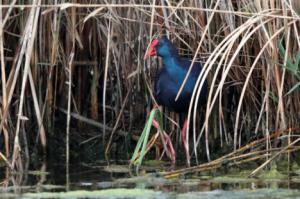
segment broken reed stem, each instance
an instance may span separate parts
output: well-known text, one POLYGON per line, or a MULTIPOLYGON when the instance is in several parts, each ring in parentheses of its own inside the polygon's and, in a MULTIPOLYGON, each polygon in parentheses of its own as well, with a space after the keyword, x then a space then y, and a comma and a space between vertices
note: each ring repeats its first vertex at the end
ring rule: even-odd
POLYGON ((294 145, 300 141, 300 138, 299 138, 295 140, 289 144, 287 146, 283 147, 283 149, 278 152, 273 156, 266 161, 260 166, 250 173, 249 177, 253 177, 262 169, 266 166, 273 160, 278 156, 283 153, 287 151, 290 147, 294 145))
POLYGON ((11 165, 9 161, 0 151, 0 156, 11 170, 13 170, 13 168, 12 163, 11 165))
POLYGON ((31 69, 29 67, 29 81, 32 94, 33 101, 34 105, 35 112, 38 123, 38 135, 40 138, 43 149, 44 155, 46 152, 46 132, 44 127, 41 113, 39 105, 36 91, 33 78, 32 75, 31 69))
MULTIPOLYGON (((226 163, 229 166, 240 164, 251 161, 264 158, 266 157, 266 155, 270 156, 270 154, 266 154, 272 151, 280 150, 280 148, 276 149, 258 151, 240 155, 236 155, 243 152, 251 148, 252 149, 264 143, 267 138, 266 137, 252 142, 242 147, 231 153, 225 155, 217 159, 210 162, 188 168, 180 169, 174 171, 161 173, 161 175, 165 177, 166 178, 176 177, 176 176, 194 172, 197 172, 207 170, 212 170, 221 166, 226 163), (265 154, 257 155, 257 153, 261 153, 265 152, 267 153, 265 154), (246 159, 245 160, 244 158, 250 156, 256 156, 254 157, 250 157, 246 159)), ((270 134, 270 139, 276 139, 276 138, 282 134, 287 132, 300 130, 300 126, 296 128, 291 128, 275 132, 271 135, 270 134)), ((276 156, 271 158, 267 161, 268 163, 272 160, 280 154, 278 153, 282 153, 288 149, 300 140, 300 137, 293 142, 289 145, 285 147, 275 155, 276 156)), ((292 147, 292 150, 298 150, 300 149, 299 147, 295 147, 294 149, 292 147)), ((261 165, 265 167, 265 164, 261 165)))
POLYGON ((125 107, 127 103, 129 96, 131 92, 132 84, 130 84, 130 85, 127 92, 126 96, 124 100, 120 111, 114 126, 111 133, 108 143, 106 146, 105 153, 106 157, 109 154, 113 137, 116 131, 119 124, 121 118, 125 109, 125 107))

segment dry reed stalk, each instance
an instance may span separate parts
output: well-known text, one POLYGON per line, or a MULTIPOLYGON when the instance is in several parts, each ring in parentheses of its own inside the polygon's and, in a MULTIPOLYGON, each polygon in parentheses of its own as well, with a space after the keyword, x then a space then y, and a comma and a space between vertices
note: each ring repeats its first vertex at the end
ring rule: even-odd
MULTIPOLYGON (((44 12, 50 12, 54 10, 56 8, 60 8, 61 10, 65 10, 72 7, 79 8, 96 8, 103 7, 111 9, 112 8, 134 8, 139 9, 141 8, 148 9, 146 8, 164 9, 164 8, 169 9, 175 9, 187 11, 196 11, 211 12, 227 14, 231 14, 240 15, 241 17, 248 16, 255 16, 274 17, 280 19, 297 19, 297 17, 289 16, 284 16, 269 14, 250 12, 236 11, 232 11, 216 9, 202 8, 183 6, 176 8, 178 6, 173 6, 165 5, 167 6, 158 5, 152 6, 154 5, 140 4, 131 4, 133 3, 125 4, 120 3, 118 4, 98 4, 96 3, 94 4, 66 3, 60 3, 62 4, 53 5, 49 5, 43 4, 38 6, 34 5, 29 5, 17 4, 13 5, 13 8, 22 8, 20 9, 37 7, 44 8, 48 8, 50 9, 44 12)), ((4 8, 8 8, 12 6, 8 5, 1 5, 0 7, 4 8)), ((273 9, 279 11, 282 9, 277 9, 273 9)))
MULTIPOLYGON (((197 90, 194 90, 194 91, 191 102, 195 101, 196 106, 198 104, 198 100, 199 98, 195 96, 199 96, 201 89, 204 83, 204 81, 208 75, 209 69, 210 71, 212 67, 216 60, 223 50, 227 49, 227 53, 228 54, 224 53, 217 67, 216 72, 214 76, 211 84, 212 84, 208 97, 208 101, 206 111, 206 117, 205 122, 203 126, 205 126, 207 132, 208 120, 210 113, 211 115, 212 108, 217 96, 216 94, 213 100, 211 99, 212 97, 214 85, 217 80, 217 76, 218 72, 221 68, 223 61, 223 60, 227 60, 229 54, 228 53, 230 53, 230 49, 232 49, 234 43, 237 36, 236 32, 240 34, 245 30, 245 26, 240 26, 242 27, 238 28, 233 32, 226 38, 216 47, 214 51, 208 59, 204 66, 203 65, 203 70, 201 71, 200 76, 197 81, 196 86, 197 90), (211 103, 212 105, 210 105, 210 101, 212 101, 211 103)), ((223 73, 222 79, 223 83, 220 83, 217 91, 220 90, 225 80, 224 75, 223 73)), ((194 118, 196 118, 196 109, 195 107, 193 114, 194 114, 194 118)), ((229 71, 230 67, 227 67, 226 72, 227 74, 229 71)), ((190 115, 191 110, 190 108, 189 113, 190 115)), ((194 128, 195 130, 195 125, 194 128)))
MULTIPOLYGON (((52 34, 53 36, 51 44, 50 55, 50 69, 48 69, 49 76, 45 79, 47 79, 47 84, 46 88, 45 97, 42 114, 42 117, 44 117, 47 108, 47 110, 48 126, 50 131, 54 130, 53 129, 54 113, 53 108, 55 104, 57 85, 57 81, 53 82, 53 78, 58 76, 53 74, 55 72, 54 70, 56 65, 57 65, 59 53, 59 38, 60 24, 61 13, 58 13, 58 9, 54 9, 52 22, 52 34)), ((54 4, 57 5, 57 0, 55 0, 54 4)), ((54 78, 57 80, 59 78, 54 78)), ((56 72, 58 71, 57 69, 56 72)))
MULTIPOLYGON (((14 169, 16 161, 16 160, 20 158, 20 152, 21 148, 19 138, 19 133, 20 129, 21 121, 23 117, 23 110, 24 100, 25 88, 27 80, 28 74, 30 71, 29 66, 30 68, 30 60, 33 48, 33 46, 37 30, 37 25, 40 8, 38 7, 33 7, 30 13, 26 29, 27 29, 24 41, 25 42, 27 43, 27 47, 25 57, 25 63, 24 72, 22 80, 22 86, 21 90, 20 99, 16 129, 14 141, 14 148, 12 160, 12 166, 14 169)), ((34 1, 33 4, 36 5, 40 5, 42 1, 38 0, 40 1, 34 1)))
POLYGON ((118 126, 121 119, 121 117, 124 112, 124 110, 128 100, 130 92, 131 92, 131 86, 130 86, 126 95, 120 111, 118 116, 111 133, 110 136, 109 140, 106 146, 105 153, 105 155, 108 155, 110 151, 111 147, 112 140, 114 135, 116 131, 118 126))
POLYGON ((34 107, 38 123, 38 134, 40 137, 41 142, 44 152, 45 154, 46 152, 46 142, 47 144, 46 137, 46 132, 43 124, 42 115, 39 107, 37 95, 35 87, 34 82, 31 71, 30 67, 29 70, 29 81, 31 89, 33 101, 34 101, 34 107))
POLYGON ((70 34, 71 45, 72 43, 69 53, 68 68, 68 83, 67 81, 68 89, 68 93, 67 112, 66 131, 66 179, 67 189, 69 188, 69 184, 70 180, 69 177, 70 157, 70 129, 71 115, 71 111, 72 91, 72 87, 73 77, 72 79, 73 73, 73 67, 75 52, 76 29, 75 27, 76 17, 76 8, 71 8, 71 17, 70 15, 71 21, 70 28, 71 36, 70 34))
MULTIPOLYGON (((103 121, 104 127, 106 124, 106 97, 107 81, 109 62, 110 55, 110 51, 111 45, 110 47, 111 39, 111 34, 113 26, 111 26, 111 18, 110 16, 107 28, 107 43, 106 52, 105 67, 103 83, 103 101, 102 105, 103 121)), ((104 147, 105 142, 106 130, 107 129, 103 128, 103 134, 102 141, 104 147)))
POLYGON ((296 12, 296 14, 297 12, 299 17, 300 9, 300 2, 297 0, 289 0, 290 3, 289 4, 293 6, 291 6, 296 12))
MULTIPOLYGON (((70 116, 74 118, 75 119, 88 124, 95 127, 100 129, 105 128, 106 128, 106 131, 111 131, 112 133, 113 128, 112 128, 108 126, 91 119, 85 117, 76 113, 72 113, 74 112, 70 113, 70 116)), ((96 139, 102 137, 102 135, 97 135, 81 143, 82 144, 86 143, 94 139, 96 139)), ((120 130, 117 131, 118 135, 122 136, 126 136, 128 133, 128 132, 120 130)), ((64 109, 60 108, 57 108, 59 111, 66 115, 68 114, 68 111, 64 109)))
MULTIPOLYGON (((254 61, 251 67, 251 69, 248 74, 241 94, 240 100, 238 104, 237 115, 235 125, 235 134, 237 134, 239 118, 239 115, 241 108, 243 98, 246 91, 246 88, 248 84, 252 73, 256 64, 259 60, 260 56, 264 53, 264 51, 268 46, 272 39, 275 39, 278 34, 285 30, 285 27, 284 27, 280 29, 274 34, 272 36, 265 44, 262 48, 257 57, 254 61)), ((291 25, 294 23, 292 22, 288 23, 291 25)), ((266 98, 268 96, 265 96, 265 100, 266 98)))
MULTIPOLYGON (((3 32, 3 28, 5 24, 6 20, 2 20, 3 15, 2 13, 2 9, 0 9, 0 50, 1 68, 1 76, 2 92, 2 110, 0 109, 0 113, 1 119, 3 115, 2 112, 3 109, 4 110, 7 105, 7 97, 6 86, 7 82, 6 78, 5 61, 4 54, 3 39, 4 41, 3 32)), ((9 136, 8 129, 5 127, 3 129, 5 147, 5 151, 6 157, 9 157, 10 153, 9 144, 9 136)), ((4 123, 6 127, 7 126, 7 122, 4 123)), ((8 13, 7 13, 6 17, 10 14, 8 13)), ((0 4, 2 4, 2 0, 0 2, 0 4)))
MULTIPOLYGON (((1 73, 2 89, 3 93, 2 95, 3 107, 5 107, 7 103, 7 94, 5 90, 6 90, 6 79, 5 62, 4 54, 3 39, 3 27, 4 27, 3 23, 4 23, 2 19, 2 9, 0 9, 0 50, 1 68, 1 73)), ((0 4, 2 4, 2 0, 0 2, 0 4)))

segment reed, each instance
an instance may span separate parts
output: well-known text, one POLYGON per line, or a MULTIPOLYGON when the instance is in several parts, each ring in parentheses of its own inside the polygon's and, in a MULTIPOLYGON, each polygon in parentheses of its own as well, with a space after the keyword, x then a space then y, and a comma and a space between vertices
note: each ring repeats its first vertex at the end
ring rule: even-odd
MULTIPOLYGON (((41 146, 44 152, 51 146, 48 140, 57 137, 56 129, 66 129, 66 139, 60 141, 66 144, 67 150, 76 135, 76 142, 85 144, 96 140, 100 142, 108 155, 113 142, 128 143, 119 141, 117 137, 130 138, 141 133, 146 123, 149 128, 148 116, 154 103, 152 92, 154 79, 157 69, 157 62, 153 61, 144 62, 143 57, 148 45, 154 35, 167 34, 180 48, 180 54, 190 57, 194 61, 201 61, 203 65, 191 103, 197 104, 199 94, 206 78, 209 83, 209 93, 206 106, 201 113, 205 119, 201 123, 196 108, 189 107, 189 119, 194 121, 190 128, 193 133, 190 137, 194 156, 198 162, 215 159, 220 156, 220 147, 213 147, 221 144, 222 154, 236 151, 252 139, 264 137, 266 154, 280 143, 270 139, 270 132, 291 129, 298 129, 300 120, 299 88, 300 84, 299 71, 300 50, 299 27, 299 4, 297 0, 244 1, 209 1, 187 0, 178 2, 153 0, 149 1, 134 0, 122 1, 90 0, 74 1, 70 3, 60 3, 56 0, 47 0, 15 1, 2 0, 0 12, 1 103, 0 112, 1 122, 0 127, 1 135, 4 139, 0 152, 10 168, 16 169, 21 168, 22 152, 41 146), (81 128, 94 125, 98 133, 87 133, 83 135, 80 130, 72 132, 70 127, 81 128), (206 159, 198 159, 206 155, 206 159)), ((163 125, 166 132, 177 127, 177 119, 166 110, 162 116, 168 120, 163 125)), ((281 143, 283 148, 297 139, 293 136, 281 143)), ((172 133, 171 139, 174 143, 177 137, 172 133)), ((143 158, 147 146, 143 145, 143 158)))

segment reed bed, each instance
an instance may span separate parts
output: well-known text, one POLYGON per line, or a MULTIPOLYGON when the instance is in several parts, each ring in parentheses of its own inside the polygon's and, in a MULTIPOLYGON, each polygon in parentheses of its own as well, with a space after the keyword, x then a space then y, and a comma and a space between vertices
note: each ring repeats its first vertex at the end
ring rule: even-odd
MULTIPOLYGON (((69 2, 53 0, 10 1, 2 0, 0 12, 1 102, 0 112, 1 148, 0 154, 10 168, 22 170, 22 160, 30 159, 31 151, 36 150, 47 152, 53 145, 50 141, 59 136, 56 129, 64 129, 65 137, 59 143, 64 146, 68 164, 73 137, 82 144, 98 141, 107 155, 110 153, 113 143, 121 143, 120 148, 130 144, 124 141, 133 138, 141 133, 154 103, 152 92, 153 84, 159 61, 144 61, 143 57, 149 43, 154 35, 167 35, 179 47, 181 55, 203 63, 203 68, 194 91, 191 104, 197 104, 199 94, 205 79, 209 81, 209 93, 206 105, 199 114, 195 106, 190 106, 188 116, 193 125, 189 126, 191 135, 187 137, 193 150, 192 157, 196 159, 197 163, 210 161, 224 154, 237 151, 243 146, 256 139, 264 139, 264 153, 269 154, 275 146, 286 150, 291 142, 297 152, 297 135, 300 119, 299 87, 300 83, 299 67, 300 55, 299 22, 300 4, 297 0, 244 1, 222 0, 211 1, 185 0, 180 1, 146 0, 109 1, 103 0, 75 1, 69 2), (97 133, 80 135, 82 128, 90 125, 97 129, 97 133), (295 130, 273 137, 269 133, 279 131, 286 132, 287 128, 295 130), (75 128, 81 130, 71 131, 75 128)), ((178 118, 166 109, 163 115, 165 132, 174 132, 178 131, 178 118)), ((174 133, 171 137, 173 143, 178 142, 178 136, 174 133)), ((127 153, 133 153, 132 147, 127 153)), ((269 155, 263 157, 268 159, 269 155)))

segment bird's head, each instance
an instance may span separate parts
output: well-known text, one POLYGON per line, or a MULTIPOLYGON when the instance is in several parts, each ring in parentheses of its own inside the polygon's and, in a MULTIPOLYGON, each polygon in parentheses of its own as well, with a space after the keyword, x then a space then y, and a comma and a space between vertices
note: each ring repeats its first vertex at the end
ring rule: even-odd
POLYGON ((158 39, 158 38, 153 39, 145 55, 145 59, 147 59, 150 57, 156 56, 156 55, 161 57, 164 58, 176 56, 178 56, 178 53, 176 48, 166 36, 164 36, 158 39))

